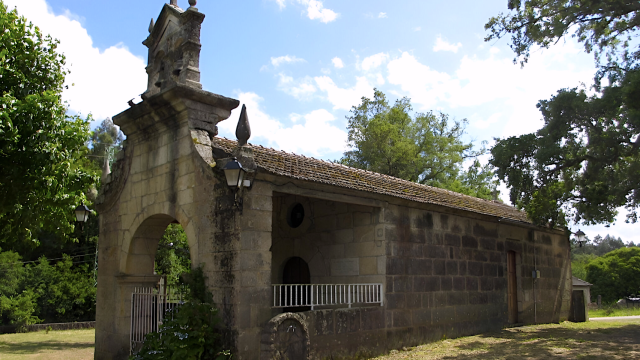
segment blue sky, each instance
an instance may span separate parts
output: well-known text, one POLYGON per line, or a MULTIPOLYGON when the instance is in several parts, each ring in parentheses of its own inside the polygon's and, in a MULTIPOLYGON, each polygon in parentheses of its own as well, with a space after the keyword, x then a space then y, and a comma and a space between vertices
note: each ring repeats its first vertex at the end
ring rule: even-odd
MULTIPOLYGON (((486 43, 484 25, 490 17, 507 11, 506 1, 449 1, 279 0, 200 0, 196 6, 206 17, 202 27, 201 81, 205 90, 237 99, 246 104, 252 128, 252 143, 329 160, 339 158, 345 149, 347 117, 350 107, 359 104, 362 96, 372 96, 374 86, 383 91, 390 101, 406 96, 411 98, 415 112, 442 111, 457 119, 469 119, 466 138, 479 144, 484 140, 533 132, 542 126, 541 116, 536 107, 538 100, 550 98, 558 89, 591 84, 595 68, 592 56, 584 53, 581 45, 568 38, 549 49, 535 51, 525 68, 513 64, 513 54, 506 39, 486 43)), ((147 36, 150 19, 157 18, 164 2, 160 0, 114 1, 94 0, 3 0, 61 42, 60 49, 67 57, 71 74, 66 78, 71 87, 64 95, 72 112, 95 115, 96 122, 125 110, 127 101, 146 90, 146 48, 141 43, 147 36)), ((607 233, 640 243, 640 238, 621 216, 616 225, 606 229, 602 226, 582 227, 589 237, 607 233)), ((232 139, 239 110, 219 125, 221 135, 232 139)), ((178 6, 188 8, 188 0, 178 0, 178 6)), ((502 198, 508 200, 507 190, 502 188, 502 198)))

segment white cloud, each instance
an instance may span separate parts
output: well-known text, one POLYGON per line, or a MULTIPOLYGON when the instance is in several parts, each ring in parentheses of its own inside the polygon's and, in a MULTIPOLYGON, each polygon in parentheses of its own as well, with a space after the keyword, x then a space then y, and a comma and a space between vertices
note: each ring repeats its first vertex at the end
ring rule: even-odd
POLYGON ((297 0, 301 3, 307 5, 307 16, 312 20, 319 19, 321 22, 326 23, 336 20, 338 14, 332 10, 324 8, 323 3, 318 0, 297 0))
POLYGON ((538 100, 548 98, 559 89, 577 86, 582 81, 591 79, 594 69, 591 61, 581 62, 571 60, 582 53, 578 45, 568 43, 564 46, 555 46, 531 58, 523 69, 513 64, 510 54, 501 57, 499 52, 490 49, 488 57, 464 56, 461 60, 458 68, 452 75, 437 71, 420 62, 412 55, 405 52, 398 58, 391 60, 387 66, 389 83, 400 86, 405 96, 409 96, 415 104, 420 104, 423 110, 446 104, 448 108, 482 106, 498 101, 503 109, 501 119, 508 120, 503 134, 495 134, 501 136, 514 135, 534 131, 541 126, 541 116, 535 106, 538 100))
POLYGON ((378 18, 386 18, 388 17, 386 13, 385 12, 381 12, 378 14, 378 18))
POLYGON ((311 77, 306 77, 299 79, 295 79, 292 77, 288 76, 283 73, 278 74, 279 79, 278 88, 288 94, 300 100, 308 100, 317 90, 315 86, 311 77))
POLYGON ((220 136, 235 138, 235 129, 242 104, 246 105, 252 133, 251 143, 262 143, 280 150, 311 155, 319 157, 328 154, 343 153, 346 147, 347 132, 331 124, 336 119, 330 112, 324 109, 317 109, 304 115, 292 114, 288 117, 294 122, 293 126, 287 127, 281 122, 266 113, 261 107, 262 98, 253 92, 245 92, 238 95, 241 105, 233 111, 230 118, 218 124, 220 136))
POLYGON ((389 56, 385 53, 379 53, 365 58, 362 62, 360 66, 364 71, 368 71, 376 68, 388 61, 389 56))
MULTIPOLYGON (((336 20, 339 14, 330 9, 324 8, 323 2, 319 0, 291 0, 291 2, 295 2, 302 5, 306 7, 306 14, 309 19, 313 20, 317 19, 324 23, 328 23, 336 20)), ((282 11, 286 6, 287 0, 274 0, 279 6, 282 11)))
POLYGON ((301 58, 294 56, 284 55, 286 56, 275 57, 271 57, 271 64, 275 67, 277 67, 283 64, 295 63, 300 62, 305 62, 305 60, 301 58))
POLYGON ((100 121, 109 116, 113 116, 128 108, 127 101, 145 91, 147 80, 145 69, 146 63, 143 59, 134 55, 122 44, 116 44, 104 50, 94 47, 93 42, 87 31, 78 20, 79 16, 71 15, 68 11, 63 15, 55 15, 48 6, 45 0, 4 0, 5 4, 11 9, 17 7, 19 14, 24 16, 38 26, 42 32, 60 40, 58 50, 66 55, 67 67, 72 71, 65 79, 70 89, 63 91, 63 100, 68 101, 71 111, 85 114, 92 113, 96 119, 100 121))
POLYGON ((338 57, 334 57, 332 60, 333 66, 339 69, 344 67, 344 64, 342 60, 338 57))
POLYGON ((392 84, 400 86, 404 93, 409 95, 414 103, 420 104, 425 108, 429 108, 434 106, 438 100, 444 99, 444 95, 451 86, 451 78, 448 74, 434 70, 425 65, 421 64, 414 56, 404 51, 400 57, 389 62, 387 66, 388 72, 388 81, 392 84))
POLYGON ((319 89, 327 93, 327 98, 333 105, 333 109, 338 109, 349 110, 351 107, 359 104, 363 96, 369 97, 369 98, 373 96, 373 87, 365 77, 357 77, 356 84, 355 86, 349 89, 345 88, 339 88, 329 76, 322 76, 320 77, 315 77, 314 79, 319 89))
POLYGON ((421 31, 421 27, 419 26, 415 27, 414 26, 413 31, 416 32, 421 31))
POLYGON ((486 118, 476 113, 475 113, 469 117, 469 121, 471 126, 481 129, 485 129, 499 120, 502 114, 500 113, 495 113, 486 118))
POLYGON ((456 44, 452 44, 442 39, 441 35, 438 35, 435 43, 433 49, 434 52, 445 51, 450 51, 456 53, 457 53, 458 49, 463 45, 459 42, 456 44))

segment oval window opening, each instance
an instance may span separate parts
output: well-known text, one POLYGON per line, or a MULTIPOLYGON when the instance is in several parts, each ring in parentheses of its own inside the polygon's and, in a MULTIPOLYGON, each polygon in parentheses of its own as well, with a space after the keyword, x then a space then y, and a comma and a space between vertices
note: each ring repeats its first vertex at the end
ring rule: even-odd
POLYGON ((289 215, 287 219, 288 225, 293 228, 295 228, 299 227, 302 223, 304 219, 304 208, 302 204, 300 203, 296 203, 291 209, 289 213, 289 215))

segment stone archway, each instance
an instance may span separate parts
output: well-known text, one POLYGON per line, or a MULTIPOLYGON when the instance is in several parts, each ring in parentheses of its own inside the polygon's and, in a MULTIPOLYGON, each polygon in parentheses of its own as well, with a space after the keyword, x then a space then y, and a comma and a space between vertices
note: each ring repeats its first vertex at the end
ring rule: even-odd
POLYGON ((284 313, 276 316, 269 321, 263 330, 261 345, 260 359, 265 360, 305 360, 309 359, 310 342, 308 329, 305 318, 302 314, 292 313, 284 313))

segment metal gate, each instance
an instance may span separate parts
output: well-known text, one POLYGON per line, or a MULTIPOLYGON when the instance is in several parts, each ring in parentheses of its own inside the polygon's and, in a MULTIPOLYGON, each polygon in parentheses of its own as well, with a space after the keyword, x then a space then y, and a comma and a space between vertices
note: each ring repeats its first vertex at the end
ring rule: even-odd
POLYGON ((132 293, 131 310, 130 345, 130 354, 134 354, 140 350, 146 334, 153 332, 157 332, 165 316, 166 312, 171 310, 182 303, 182 297, 170 291, 170 288, 164 286, 164 282, 161 281, 159 287, 136 287, 132 293))

